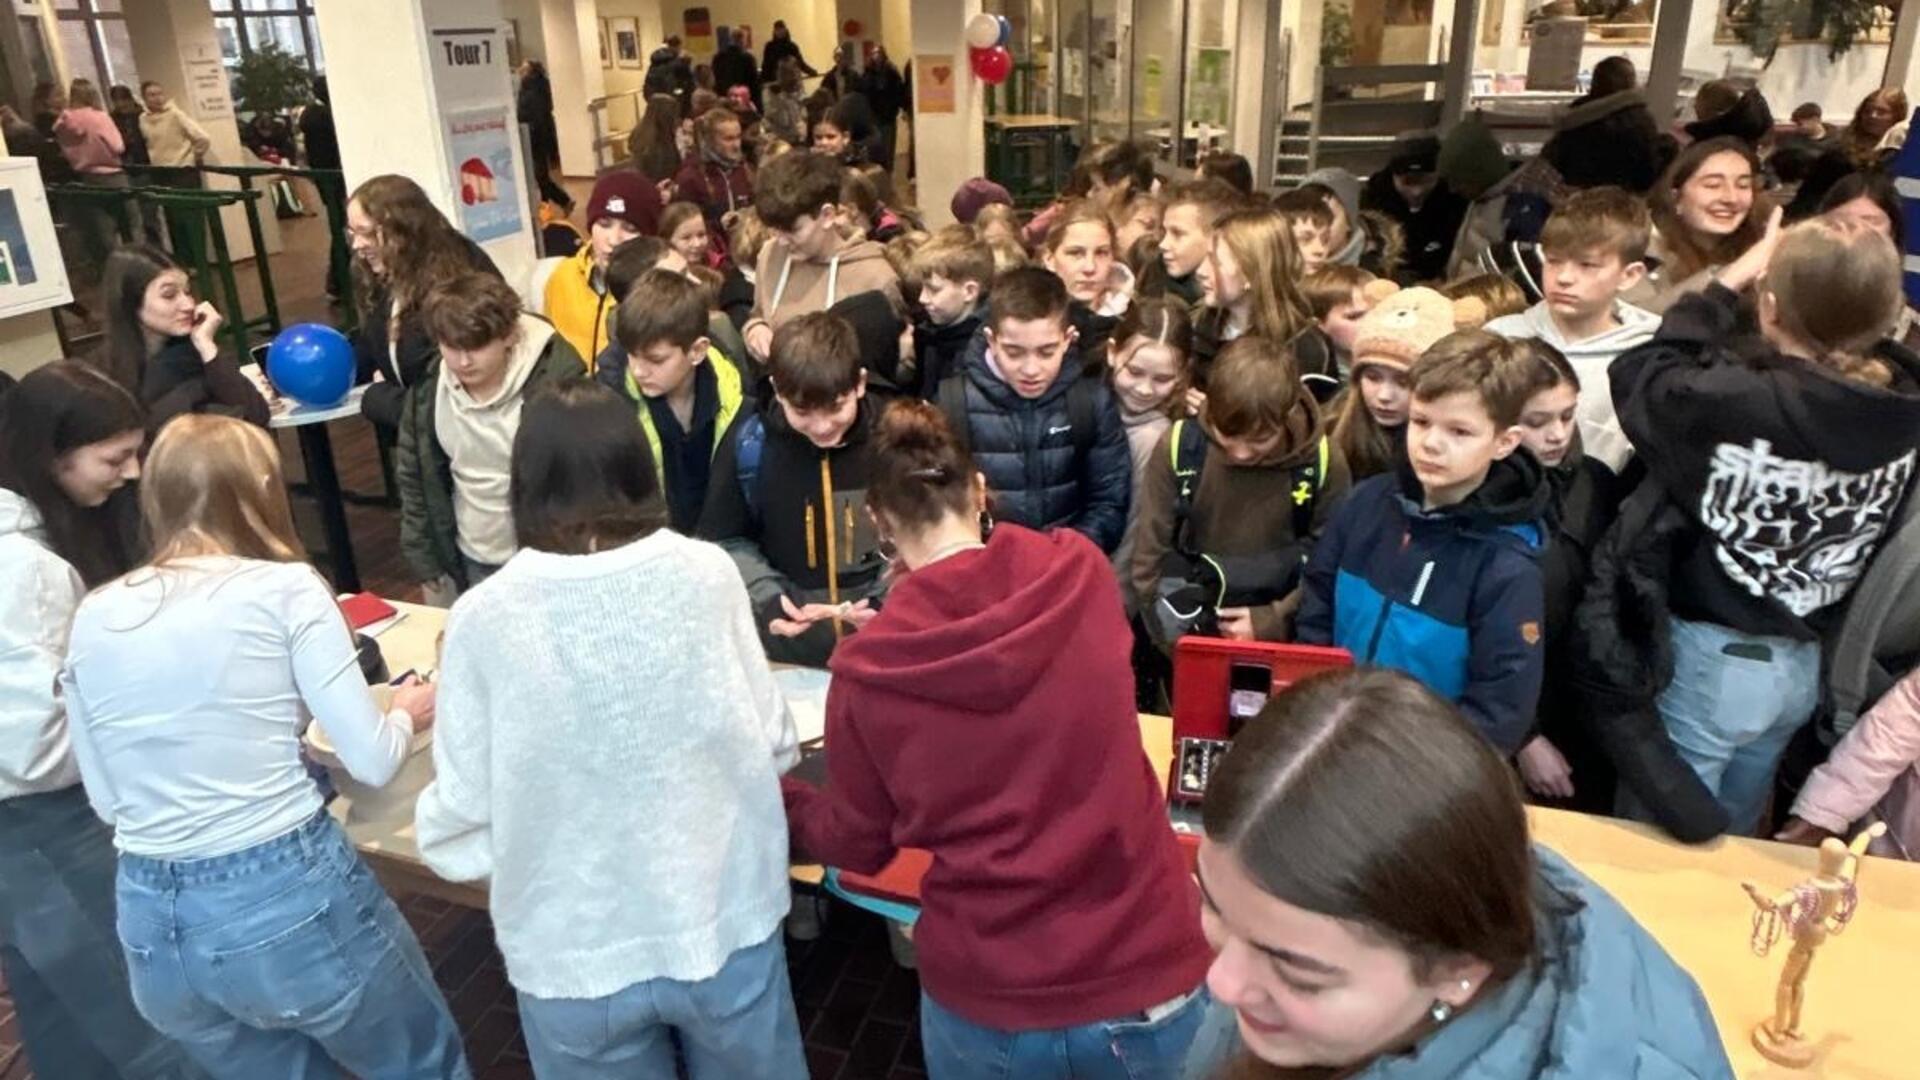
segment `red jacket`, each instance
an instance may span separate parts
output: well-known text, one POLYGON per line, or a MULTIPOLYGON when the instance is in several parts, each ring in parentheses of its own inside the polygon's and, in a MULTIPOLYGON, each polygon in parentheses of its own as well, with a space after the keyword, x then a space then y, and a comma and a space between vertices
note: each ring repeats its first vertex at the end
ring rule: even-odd
POLYGON ((882 614, 834 652, 827 721, 829 789, 784 780, 789 818, 798 849, 835 866, 871 874, 885 866, 902 846, 929 849, 934 861, 922 884, 923 913, 915 933, 922 984, 938 1003, 976 1023, 1011 1032, 1074 1026, 1137 1013, 1198 987, 1212 958, 1200 928, 1197 891, 1168 822, 1163 798, 1140 741, 1130 662, 1131 637, 1110 563, 1090 541, 1068 529, 1042 534, 1003 523, 985 550, 959 553, 905 578, 892 589, 882 614))
POLYGON ((730 212, 752 207, 754 179, 751 168, 743 161, 728 170, 707 159, 697 146, 684 160, 674 179, 676 200, 692 202, 701 208, 709 230, 710 250, 722 256, 727 256, 727 235, 722 219, 730 212))

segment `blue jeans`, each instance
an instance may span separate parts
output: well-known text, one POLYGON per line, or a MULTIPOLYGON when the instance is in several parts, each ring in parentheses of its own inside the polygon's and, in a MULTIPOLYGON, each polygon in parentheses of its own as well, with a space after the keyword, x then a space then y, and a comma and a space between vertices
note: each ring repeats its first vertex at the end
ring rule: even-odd
POLYGON ((81 786, 75 785, 64 790, 0 800, 0 967, 16 1007, 29 1062, 40 1077, 68 1080, 156 1080, 203 1076, 178 1046, 161 1036, 138 1012, 130 992, 125 961, 115 933, 114 856, 111 831, 96 816, 81 786))
POLYGON ((925 1061, 930 1080, 1177 1080, 1182 1073, 1186 1055, 1206 1013, 1210 998, 1203 985, 1162 1009, 1069 1028, 1010 1032, 981 1026, 948 1011, 923 992, 921 1000, 921 1024, 925 1061))
POLYGON ((1817 704, 1821 673, 1819 643, 1743 633, 1715 624, 1673 619, 1671 629, 1674 671, 1672 680, 1659 697, 1658 706, 1668 734, 1679 753, 1728 812, 1733 834, 1751 834, 1758 826, 1780 758, 1795 732, 1810 719, 1817 704))
POLYGON ((344 1070, 366 1080, 471 1080, 459 1034, 412 930, 333 820, 323 812, 290 833, 234 854, 189 861, 166 861, 121 854, 119 870, 119 929, 137 1005, 156 1028, 178 1040, 212 1076, 237 1080, 334 1080, 344 1070))
POLYGON ((596 1080, 600 1078, 673 1078, 675 1074, 674 1035, 678 1037, 689 1080, 805 1080, 808 1074, 779 929, 763 942, 734 952, 715 976, 695 982, 659 978, 636 983, 605 997, 590 999, 550 999, 518 994, 522 1026, 535 1072, 543 1080, 596 1080))

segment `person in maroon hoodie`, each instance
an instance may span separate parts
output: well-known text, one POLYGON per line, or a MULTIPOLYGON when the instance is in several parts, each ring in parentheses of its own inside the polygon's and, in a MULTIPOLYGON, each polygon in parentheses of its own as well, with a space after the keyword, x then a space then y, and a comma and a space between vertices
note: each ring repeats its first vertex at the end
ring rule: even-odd
POLYGON ((723 107, 715 107, 695 121, 696 146, 686 158, 674 178, 677 199, 699 205, 706 220, 713 250, 719 255, 727 257, 727 238, 735 213, 753 206, 754 174, 744 157, 742 121, 737 114, 723 107))
POLYGON ((782 781, 796 849, 842 869, 877 873, 905 846, 932 851, 915 938, 923 987, 921 1026, 928 1071, 933 1080, 982 1077, 1174 1078, 1207 1004, 1203 981, 1211 957, 1198 923, 1198 893, 1169 825, 1157 780, 1142 748, 1132 692, 1131 633, 1107 556, 1078 532, 1001 525, 981 542, 987 488, 938 410, 924 402, 892 404, 875 424, 867 501, 883 545, 892 544, 901 574, 880 614, 835 651, 827 710, 828 787, 820 790, 792 777, 782 781))

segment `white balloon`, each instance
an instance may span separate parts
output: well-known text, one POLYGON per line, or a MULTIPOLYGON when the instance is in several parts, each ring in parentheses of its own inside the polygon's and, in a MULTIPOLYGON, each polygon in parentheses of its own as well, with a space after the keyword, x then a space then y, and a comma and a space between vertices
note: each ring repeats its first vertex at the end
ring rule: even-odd
POLYGON ((983 12, 970 17, 966 26, 965 39, 970 47, 980 49, 990 48, 998 44, 1000 36, 1000 22, 994 15, 983 12))

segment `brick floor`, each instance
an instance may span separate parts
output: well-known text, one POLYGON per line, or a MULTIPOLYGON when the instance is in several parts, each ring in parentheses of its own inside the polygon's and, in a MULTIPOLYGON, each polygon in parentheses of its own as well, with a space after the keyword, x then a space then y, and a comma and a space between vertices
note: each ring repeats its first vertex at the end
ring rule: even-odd
MULTIPOLYGON (((915 974, 893 964, 883 923, 876 917, 836 901, 820 941, 806 944, 788 942, 788 962, 812 1080, 924 1080, 918 1022, 919 983, 915 974)), ((423 896, 407 896, 400 904, 427 954, 461 1031, 478 1080, 530 1080, 534 1076, 520 1028, 515 997, 506 977, 486 915, 423 896)), ((12 1005, 0 983, 0 1080, 32 1080, 34 1074, 21 1049, 12 1005)))

